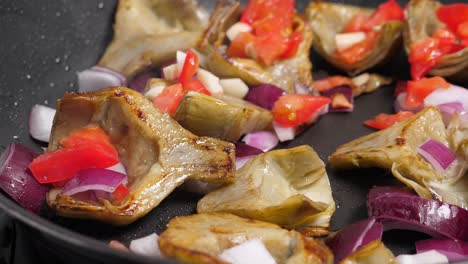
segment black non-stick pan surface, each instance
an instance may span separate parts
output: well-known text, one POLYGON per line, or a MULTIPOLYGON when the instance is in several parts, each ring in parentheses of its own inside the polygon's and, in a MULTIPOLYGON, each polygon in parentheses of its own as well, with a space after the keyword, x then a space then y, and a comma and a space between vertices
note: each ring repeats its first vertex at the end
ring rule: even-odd
MULTIPOLYGON (((65 91, 77 91, 76 73, 95 64, 112 38, 112 23, 117 1, 109 0, 96 1, 92 0, 1 0, 0 5, 0 143, 1 151, 12 142, 24 144, 40 151, 44 145, 29 138, 27 123, 30 109, 35 104, 43 104, 55 107, 56 100, 62 97, 65 91)), ((106 243, 113 238, 128 244, 132 240, 154 232, 161 233, 170 219, 178 215, 194 214, 196 203, 200 196, 177 190, 145 217, 128 226, 116 227, 92 221, 61 218, 46 211, 42 216, 33 215, 20 207, 0 191, 0 209, 15 219, 16 225, 21 227, 4 232, 0 237, 22 237, 37 256, 36 263, 40 261, 70 263, 171 263, 166 260, 157 261, 108 249, 106 243)), ((354 112, 328 114, 294 140, 279 147, 290 147, 306 144, 311 145, 324 161, 341 144, 373 131, 362 125, 363 121, 383 112, 392 113, 394 85, 382 88, 374 93, 357 98, 354 112)), ((328 172, 337 206, 332 223, 333 230, 367 217, 365 202, 366 194, 370 187, 377 185, 398 184, 388 172, 374 169, 346 172, 328 172)), ((384 242, 395 254, 414 253, 414 242, 428 237, 419 233, 407 231, 389 231, 384 233, 384 242)), ((374 70, 397 79, 408 79, 409 68, 402 50, 400 55, 384 67, 374 70)), ((314 77, 318 78, 339 73, 316 55, 312 54, 314 77)), ((346 3, 374 7, 383 1, 356 1, 346 1, 346 3)), ((309 1, 296 1, 297 8, 303 11, 309 1)), ((210 9, 214 6, 215 0, 200 1, 210 9)))

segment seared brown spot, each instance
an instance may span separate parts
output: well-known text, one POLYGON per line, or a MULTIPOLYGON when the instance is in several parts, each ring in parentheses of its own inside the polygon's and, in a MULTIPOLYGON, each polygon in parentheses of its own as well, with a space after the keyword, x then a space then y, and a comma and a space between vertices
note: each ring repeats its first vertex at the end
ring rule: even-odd
POLYGON ((114 95, 118 97, 121 97, 125 95, 125 94, 122 90, 118 89, 115 89, 114 91, 114 95))
POLYGON ((320 259, 322 263, 328 263, 331 262, 327 260, 329 260, 333 257, 332 252, 325 245, 322 241, 303 238, 305 240, 304 242, 306 251, 310 253, 320 259))
POLYGON ((400 146, 405 144, 406 141, 405 138, 403 138, 397 137, 396 140, 396 145, 400 146))

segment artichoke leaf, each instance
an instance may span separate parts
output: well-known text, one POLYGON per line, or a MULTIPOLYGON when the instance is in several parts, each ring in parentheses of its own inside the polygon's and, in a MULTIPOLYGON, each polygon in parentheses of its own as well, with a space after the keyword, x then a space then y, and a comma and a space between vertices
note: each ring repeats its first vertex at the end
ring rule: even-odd
POLYGON ((99 65, 111 68, 122 73, 127 77, 131 77, 145 68, 152 66, 157 66, 173 58, 177 50, 185 50, 194 47, 206 26, 208 21, 208 13, 202 8, 197 6, 196 0, 121 0, 118 5, 115 18, 114 31, 114 36, 112 41, 99 61, 99 65))
POLYGON ((265 83, 273 84, 281 88, 289 93, 294 93, 294 83, 302 83, 309 87, 312 82, 312 76, 311 71, 312 67, 309 57, 309 51, 312 44, 312 33, 310 28, 302 16, 295 14, 293 18, 293 30, 301 32, 304 39, 299 46, 296 54, 292 58, 284 59, 277 61, 270 66, 261 65, 252 59, 228 57, 225 52, 226 48, 224 44, 226 36, 226 31, 230 26, 239 21, 240 15, 240 2, 235 0, 220 0, 210 18, 210 25, 200 40, 198 45, 198 49, 204 58, 206 65, 202 65, 216 75, 222 78, 240 78, 249 85, 257 85, 265 83))
POLYGON ((333 263, 333 256, 330 250, 320 241, 306 238, 296 231, 290 231, 283 229, 276 225, 270 223, 254 220, 242 218, 231 214, 223 213, 205 213, 193 215, 177 217, 170 221, 166 229, 159 238, 159 246, 161 251, 165 256, 176 259, 185 263, 200 263, 204 264, 219 263, 226 263, 218 257, 224 250, 253 239, 257 239, 261 240, 267 249, 274 258, 278 264, 282 264, 333 263))
POLYGON ((268 130, 272 129, 272 123, 273 117, 271 112, 265 109, 243 100, 225 95, 219 97, 215 97, 195 92, 189 92, 185 94, 174 115, 174 119, 186 129, 199 136, 208 136, 232 142, 238 141, 242 135, 255 131, 268 130))
MULTIPOLYGON (((436 30, 445 26, 445 24, 438 20, 436 13, 437 9, 441 6, 441 3, 433 0, 416 0, 409 2, 406 14, 407 19, 404 28, 404 37, 405 51, 409 54, 413 44, 424 40, 433 35, 436 30)), ((442 57, 429 72, 429 75, 445 77, 454 81, 467 82, 468 80, 468 48, 465 48, 454 53, 448 54, 442 57)))
POLYGON ((335 210, 335 203, 332 196, 330 185, 324 164, 311 147, 305 145, 289 149, 274 150, 257 156, 237 171, 236 182, 209 193, 198 202, 197 209, 198 213, 211 212, 227 212, 241 216, 274 223, 289 228, 296 228, 300 230, 309 228, 318 227, 328 228, 331 217, 335 210))
POLYGON ((389 21, 380 26, 378 35, 375 46, 363 59, 354 64, 346 63, 335 55, 336 45, 335 40, 335 36, 340 33, 349 21, 357 14, 361 13, 369 15, 374 11, 368 8, 363 8, 349 5, 329 3, 320 1, 310 3, 306 10, 306 15, 309 23, 314 33, 314 41, 313 45, 315 50, 331 64, 353 76, 372 68, 381 65, 394 56, 401 44, 403 23, 400 21, 389 21))
POLYGON ((375 240, 371 242, 360 248, 349 256, 339 262, 341 264, 373 264, 377 263, 382 264, 396 264, 397 262, 392 252, 385 246, 383 242, 378 240, 375 240))
POLYGON ((390 78, 374 73, 364 73, 353 78, 352 80, 353 86, 352 85, 353 92, 353 96, 356 97, 362 94, 371 93, 375 91, 382 86, 390 84, 393 80, 390 78))
POLYGON ((89 126, 100 126, 109 136, 112 144, 116 147, 121 161, 127 169, 130 194, 122 203, 116 205, 104 199, 102 204, 97 204, 69 196, 60 194, 56 191, 50 192, 47 201, 50 207, 60 215, 72 217, 94 219, 118 225, 131 223, 144 215, 154 208, 178 186, 182 184, 187 178, 209 182, 225 183, 234 181, 234 145, 217 139, 196 136, 185 130, 175 121, 157 109, 142 95, 130 89, 121 87, 114 87, 90 93, 79 94, 75 93, 67 93, 58 103, 48 151, 53 151, 60 148, 60 139, 77 129, 89 126))

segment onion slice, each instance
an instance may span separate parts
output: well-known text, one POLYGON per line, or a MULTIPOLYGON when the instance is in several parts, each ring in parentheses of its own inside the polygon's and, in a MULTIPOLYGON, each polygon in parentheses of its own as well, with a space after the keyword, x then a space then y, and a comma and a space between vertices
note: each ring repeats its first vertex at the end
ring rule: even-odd
POLYGON ((295 137, 296 132, 296 128, 294 127, 285 127, 280 124, 276 123, 278 122, 273 121, 273 127, 276 134, 280 142, 282 142, 294 139, 295 137))
POLYGON ((440 264, 449 263, 447 257, 440 253, 434 250, 430 251, 429 251, 412 255, 400 255, 396 257, 397 263, 402 264, 440 264))
POLYGON ((93 67, 77 73, 78 76, 79 92, 90 92, 112 86, 126 86, 127 82, 126 78, 120 73, 112 69, 99 66, 95 66, 93 67))
POLYGON ((453 205, 430 199, 421 198, 416 195, 395 187, 373 187, 368 194, 367 206, 369 216, 374 218, 383 223, 385 230, 396 229, 401 229, 412 230, 422 232, 435 237, 447 237, 453 239, 468 240, 468 225, 465 224, 468 219, 468 211, 460 207, 453 205))
POLYGON ((333 252, 335 257, 335 263, 336 263, 350 255, 354 252, 360 247, 365 245, 372 241, 377 240, 381 240, 383 229, 382 224, 378 222, 374 219, 369 219, 365 220, 362 220, 347 226, 338 231, 334 236, 326 241, 327 244, 333 252))
POLYGON ((433 139, 429 139, 424 143, 417 148, 417 152, 425 158, 434 168, 437 172, 441 174, 452 164, 456 161, 456 156, 451 149, 446 146, 438 141, 433 139))
POLYGON ((234 264, 255 264, 259 263, 266 264, 276 264, 275 260, 270 253, 261 240, 257 239, 253 239, 240 244, 225 250, 219 255, 220 258, 229 263, 234 264))
POLYGON ((29 170, 28 166, 34 158, 38 156, 34 151, 24 146, 17 144, 9 144, 0 157, 0 188, 23 207, 35 213, 39 212, 46 197, 46 194, 49 189, 49 185, 45 184, 45 185, 38 183, 29 170))
POLYGON ((159 237, 156 233, 153 233, 149 235, 138 239, 132 240, 129 247, 131 251, 137 254, 143 255, 151 257, 159 257, 163 256, 159 249, 158 241, 159 237))
POLYGON ((125 185, 127 184, 127 175, 111 170, 105 169, 93 168, 79 171, 76 176, 66 183, 63 188, 62 193, 66 195, 72 195, 83 192, 92 190, 93 191, 102 191, 108 193, 113 193, 120 184, 125 185))
POLYGON ((449 239, 426 239, 428 240, 416 241, 416 252, 421 253, 432 250, 435 250, 440 253, 444 255, 451 261, 468 260, 468 243, 461 241, 457 241, 449 239))
POLYGON ((250 133, 246 134, 242 140, 248 145, 254 147, 263 151, 264 152, 266 152, 272 149, 278 145, 279 141, 279 140, 275 133, 274 133, 270 131, 257 131, 250 133))
POLYGON ((244 98, 244 100, 248 101, 259 106, 272 111, 274 103, 278 100, 278 98, 285 94, 285 91, 278 87, 274 85, 270 84, 263 84, 256 86, 252 87, 244 98))
POLYGON ((49 142, 51 132, 54 118, 56 110, 47 106, 37 104, 32 107, 29 118, 29 132, 32 137, 37 140, 45 142, 49 142))

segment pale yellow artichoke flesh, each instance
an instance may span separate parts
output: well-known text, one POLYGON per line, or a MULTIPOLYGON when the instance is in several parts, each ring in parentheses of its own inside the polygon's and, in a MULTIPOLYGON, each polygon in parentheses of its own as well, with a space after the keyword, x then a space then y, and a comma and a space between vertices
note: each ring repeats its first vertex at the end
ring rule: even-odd
POLYGON ((283 229, 276 225, 270 223, 254 220, 242 218, 231 214, 223 213, 206 213, 187 216, 183 216, 177 217, 170 221, 166 229, 159 238, 159 246, 162 253, 167 257, 176 259, 184 263, 213 264, 226 263, 218 257, 224 250, 234 246, 253 239, 257 239, 261 240, 267 249, 274 258, 278 264, 308 264, 333 263, 333 256, 330 250, 320 241, 303 237, 300 233, 283 229))
POLYGON ((72 217, 94 219, 118 225, 130 223, 145 215, 154 208, 178 186, 188 179, 210 182, 226 183, 234 180, 235 161, 234 156, 235 148, 233 144, 207 137, 198 137, 185 130, 175 121, 157 109, 142 95, 130 89, 121 87, 113 87, 91 93, 78 94, 74 93, 67 93, 58 103, 48 150, 53 151, 60 148, 60 139, 77 129, 89 126, 100 126, 109 136, 112 144, 116 147, 121 161, 127 169, 130 194, 121 204, 113 204, 105 199, 99 204, 64 195, 57 190, 53 190, 49 193, 47 202, 49 206, 61 215, 72 217))
POLYGON ((254 131, 269 130, 272 128, 272 113, 269 111, 241 99, 227 96, 222 96, 218 98, 195 92, 187 92, 184 96, 173 117, 177 121, 186 129, 199 136, 208 136, 232 142, 238 141, 241 136, 254 131))
MULTIPOLYGON (((433 0, 413 0, 409 2, 406 14, 406 21, 404 29, 404 35, 405 51, 409 54, 411 47, 414 43, 420 42, 432 36, 438 28, 445 27, 443 23, 438 20, 436 13, 437 9, 441 6, 441 3, 433 0)), ((429 75, 446 77, 453 81, 468 82, 468 48, 465 48, 457 52, 443 56, 429 72, 429 75)))
POLYGON ((374 11, 368 8, 363 8, 349 5, 330 3, 322 1, 318 1, 310 3, 306 10, 307 19, 314 33, 314 49, 331 64, 353 76, 372 68, 381 65, 394 56, 401 44, 403 24, 401 21, 389 21, 380 26, 379 33, 374 49, 367 54, 363 59, 354 64, 346 63, 335 55, 336 46, 335 39, 336 34, 341 33, 346 24, 357 14, 361 13, 369 15, 374 11))
POLYGON ((360 248, 349 256, 340 261, 339 264, 398 264, 393 254, 384 244, 384 243, 378 240, 376 240, 371 242, 360 248))
POLYGON ((195 47, 198 40, 207 25, 208 19, 208 15, 205 10, 198 6, 196 0, 121 0, 118 5, 115 18, 114 31, 114 36, 112 41, 99 61, 99 65, 108 67, 123 73, 126 77, 131 77, 146 68, 153 66, 157 66, 173 58, 177 50, 184 50, 195 47))
POLYGON ((294 93, 294 83, 302 83, 308 86, 312 84, 312 65, 309 59, 309 51, 312 44, 312 31, 305 21, 305 19, 297 14, 294 17, 294 30, 302 32, 303 40, 299 46, 297 53, 291 58, 278 60, 270 66, 265 66, 258 63, 254 59, 228 57, 225 53, 224 41, 226 37, 226 31, 230 26, 239 21, 240 15, 240 5, 239 1, 233 0, 220 0, 211 16, 210 25, 200 40, 198 48, 205 58, 203 59, 206 63, 205 67, 216 75, 223 78, 240 78, 249 85, 257 85, 265 83, 273 84, 285 90, 289 93, 294 93))
POLYGON ((226 186, 209 193, 198 202, 197 209, 198 213, 211 212, 227 212, 244 217, 271 222, 289 228, 295 228, 299 230, 317 227, 328 228, 331 217, 335 210, 335 203, 333 199, 329 181, 324 164, 313 149, 309 146, 303 145, 296 148, 275 150, 256 156, 236 172, 236 181, 232 184, 226 186))

